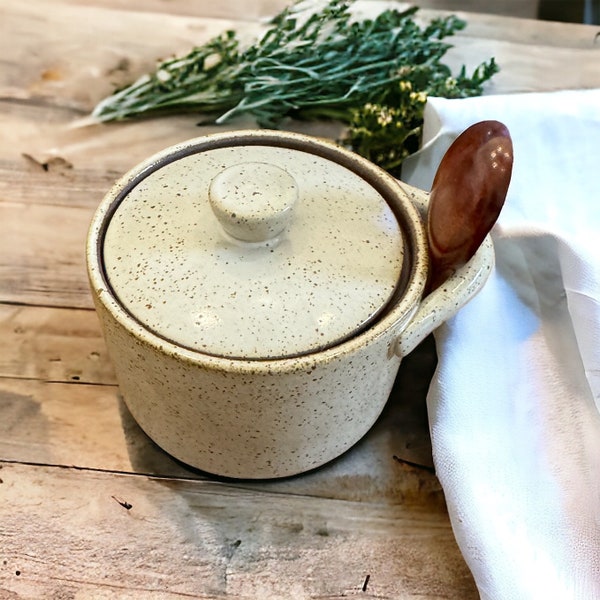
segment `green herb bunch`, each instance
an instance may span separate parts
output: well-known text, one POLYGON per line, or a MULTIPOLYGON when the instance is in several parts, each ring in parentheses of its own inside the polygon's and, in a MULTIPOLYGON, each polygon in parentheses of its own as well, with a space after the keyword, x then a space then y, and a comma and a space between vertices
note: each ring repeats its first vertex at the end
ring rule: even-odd
POLYGON ((451 46, 441 40, 466 26, 465 22, 453 16, 433 20, 428 26, 420 27, 413 18, 418 9, 414 7, 404 11, 389 9, 372 19, 354 18, 351 0, 301 0, 273 17, 261 39, 243 49, 236 33, 227 31, 186 55, 162 62, 154 73, 148 74, 99 103, 91 115, 98 121, 118 120, 161 113, 190 111, 211 114, 216 123, 222 123, 242 114, 252 115, 260 127, 278 128, 286 118, 313 119, 336 119, 348 126, 343 143, 394 173, 406 156, 418 148, 426 96, 462 97, 482 94, 482 85, 499 70, 493 59, 479 66, 470 77, 463 69, 455 78, 441 60, 451 46))

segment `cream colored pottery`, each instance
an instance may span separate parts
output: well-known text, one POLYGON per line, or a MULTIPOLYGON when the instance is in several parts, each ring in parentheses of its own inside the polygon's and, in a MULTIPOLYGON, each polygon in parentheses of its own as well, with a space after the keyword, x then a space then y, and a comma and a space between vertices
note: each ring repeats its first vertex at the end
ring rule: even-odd
POLYGON ((181 461, 207 472, 233 478, 274 478, 302 473, 336 458, 363 437, 382 412, 403 356, 482 288, 493 264, 493 249, 489 237, 469 263, 429 296, 422 298, 428 272, 428 251, 424 226, 428 195, 399 182, 362 158, 327 141, 297 134, 257 130, 219 134, 191 140, 155 155, 124 176, 105 197, 92 220, 86 256, 92 293, 124 401, 139 424, 158 445, 181 461))

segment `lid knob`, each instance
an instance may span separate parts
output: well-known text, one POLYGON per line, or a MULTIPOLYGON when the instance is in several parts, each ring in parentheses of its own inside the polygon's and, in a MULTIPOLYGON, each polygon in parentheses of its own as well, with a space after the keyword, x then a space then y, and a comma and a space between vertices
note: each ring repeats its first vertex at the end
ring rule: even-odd
POLYGON ((230 166, 221 172, 211 181, 209 189, 209 198, 212 209, 224 230, 234 238, 247 242, 263 242, 273 239, 285 229, 291 218, 293 206, 298 196, 298 187, 294 178, 285 170, 272 164, 257 162, 247 162, 230 166))

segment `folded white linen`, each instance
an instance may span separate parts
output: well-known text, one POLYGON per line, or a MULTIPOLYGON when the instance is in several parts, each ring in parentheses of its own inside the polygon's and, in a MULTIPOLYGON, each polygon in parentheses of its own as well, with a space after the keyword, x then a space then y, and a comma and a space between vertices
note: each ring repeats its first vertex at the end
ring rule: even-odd
POLYGON ((439 364, 427 398, 436 471, 443 486, 455 535, 483 599, 501 600, 558 599, 594 600, 600 595, 600 91, 595 90, 489 96, 462 100, 429 99, 426 109, 423 148, 403 166, 402 180, 428 190, 439 161, 452 140, 470 124, 487 118, 502 121, 511 131, 514 149, 513 177, 505 206, 493 231, 497 266, 481 293, 436 333, 439 364))

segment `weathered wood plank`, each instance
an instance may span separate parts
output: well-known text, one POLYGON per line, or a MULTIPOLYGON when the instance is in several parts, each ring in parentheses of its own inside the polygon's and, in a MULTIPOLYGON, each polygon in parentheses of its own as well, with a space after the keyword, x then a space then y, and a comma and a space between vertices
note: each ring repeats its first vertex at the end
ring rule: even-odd
MULTIPOLYGON (((461 37, 471 37, 483 40, 498 40, 518 44, 522 49, 522 56, 527 58, 528 46, 538 46, 545 47, 551 51, 552 48, 562 48, 598 49, 596 34, 598 28, 593 26, 573 23, 563 23, 519 18, 514 16, 499 17, 495 15, 469 12, 464 8, 455 13, 467 21, 467 28, 461 33, 461 37)), ((429 11, 423 10, 424 16, 429 11)))
POLYGON ((33 205, 2 202, 0 206, 0 279, 0 302, 88 308, 92 306, 85 266, 85 241, 92 211, 84 208, 46 205, 33 205))
MULTIPOLYGON (((25 151, 22 155, 0 160, 0 203, 8 202, 15 204, 46 204, 60 206, 94 209, 114 182, 122 173, 108 169, 78 168, 62 157, 49 157, 44 161, 38 161, 25 151)), ((91 219, 91 209, 89 213, 91 219)))
POLYGON ((59 100, 61 105, 85 112, 98 98, 111 92, 116 87, 152 68, 157 59, 167 57, 180 50, 203 42, 239 22, 228 19, 198 19, 135 11, 114 11, 95 6, 68 5, 58 1, 49 5, 45 0, 34 0, 24 3, 17 0, 7 0, 2 3, 2 30, 13 34, 0 36, 0 49, 3 59, 0 74, 0 96, 24 99, 29 98, 43 99, 47 104, 59 100))
MULTIPOLYGON (((535 92, 548 92, 566 89, 593 88, 600 86, 600 70, 597 65, 600 58, 600 44, 583 48, 565 48, 528 44, 522 44, 496 39, 484 39, 464 37, 448 54, 448 62, 454 64, 465 64, 468 70, 474 68, 485 59, 494 56, 500 67, 500 71, 486 88, 486 93, 493 94, 535 92)), ((588 26, 591 34, 595 34, 594 28, 588 26)))
POLYGON ((107 355, 96 313, 92 310, 40 307, 0 304, 0 377, 33 380, 39 380, 43 382, 115 385, 116 381, 112 366, 107 355))
POLYGON ((19 100, 0 98, 0 124, 3 134, 0 138, 0 201, 53 204, 64 204, 70 206, 95 207, 114 182, 128 170, 152 154, 181 141, 215 131, 215 127, 197 127, 198 117, 193 115, 86 127, 73 127, 73 123, 81 117, 81 113, 59 106, 44 104, 37 99, 19 100))
POLYGON ((126 436, 119 412, 116 386, 77 385, 5 378, 0 378, 0 458, 6 460, 102 469, 128 472, 133 470, 129 458, 126 436))
MULTIPOLYGON (((437 16, 452 13, 466 19, 469 27, 460 35, 485 39, 499 39, 525 44, 568 47, 592 47, 595 28, 581 24, 550 22, 537 20, 538 0, 501 0, 483 5, 480 0, 421 0, 413 3, 419 6, 421 18, 428 20, 437 16)), ((229 19, 235 21, 256 21, 273 15, 289 4, 288 0, 263 0, 249 3, 242 12, 234 3, 216 3, 212 0, 197 0, 193 3, 186 0, 147 0, 135 9, 139 11, 161 13, 190 17, 229 19)), ((131 3, 127 0, 61 0, 65 3, 82 6, 88 5, 101 6, 106 9, 131 10, 131 3)), ((412 3, 375 0, 359 0, 359 4, 366 4, 397 7, 399 9, 412 3)))
MULTIPOLYGON (((213 0, 196 0, 192 2, 185 0, 146 0, 135 7, 136 11, 160 13, 190 17, 212 18, 232 20, 238 22, 256 22, 267 18, 275 14, 289 4, 289 0, 255 0, 245 3, 242 7, 234 2, 222 2, 218 3, 213 0)), ((79 6, 85 6, 89 5, 111 9, 131 11, 131 2, 127 0, 60 0, 64 3, 79 6)))
POLYGON ((472 580, 456 546, 447 517, 408 507, 326 500, 313 497, 263 493, 212 482, 170 480, 10 464, 1 469, 0 500, 0 596, 22 600, 59 597, 114 598, 208 598, 315 599, 353 597, 401 600, 443 598, 464 600, 477 597, 472 580))

